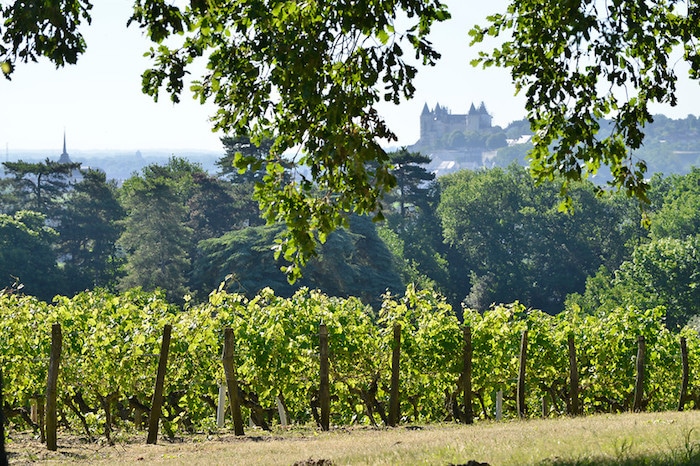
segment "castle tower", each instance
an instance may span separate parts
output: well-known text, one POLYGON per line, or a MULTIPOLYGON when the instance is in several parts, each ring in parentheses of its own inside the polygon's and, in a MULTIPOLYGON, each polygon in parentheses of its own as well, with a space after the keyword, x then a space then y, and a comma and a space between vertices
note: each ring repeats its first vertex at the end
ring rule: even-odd
POLYGON ((490 128, 492 125, 492 118, 487 110, 483 101, 482 101, 480 106, 478 110, 479 114, 480 124, 480 128, 490 128))
POLYGON ((467 117, 467 129, 470 131, 478 131, 492 127, 492 117, 488 112, 483 101, 477 110, 473 102, 471 105, 467 117))
POLYGON ((66 149, 66 134, 64 129, 63 151, 58 161, 60 163, 72 163, 72 161, 69 156, 66 149))

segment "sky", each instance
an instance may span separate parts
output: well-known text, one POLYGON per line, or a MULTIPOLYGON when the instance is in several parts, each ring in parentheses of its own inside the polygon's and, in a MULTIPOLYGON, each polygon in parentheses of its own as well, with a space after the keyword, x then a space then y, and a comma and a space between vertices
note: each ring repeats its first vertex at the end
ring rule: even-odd
MULTIPOLYGON (((46 151, 46 156, 52 157, 61 153, 65 130, 69 154, 77 154, 104 151, 144 152, 170 150, 176 155, 200 151, 221 151, 220 133, 213 133, 208 119, 214 112, 214 106, 198 104, 185 93, 180 104, 173 104, 165 94, 157 104, 141 92, 140 74, 150 63, 143 55, 151 45, 136 26, 125 28, 132 2, 121 0, 101 0, 94 5, 92 24, 84 29, 88 50, 75 65, 57 69, 45 60, 38 63, 19 64, 10 82, 0 78, 0 142, 10 159, 15 151, 46 151)), ((514 95, 514 88, 507 70, 474 68, 468 63, 477 55, 477 50, 469 47, 468 31, 473 24, 483 24, 486 15, 505 9, 506 0, 446 0, 453 18, 434 27, 431 40, 442 56, 436 67, 420 67, 415 83, 417 90, 415 98, 397 105, 381 103, 378 109, 400 140, 394 145, 411 145, 419 139, 419 116, 424 104, 434 107, 436 102, 449 107, 453 113, 466 113, 470 105, 484 102, 495 124, 503 126, 525 117, 524 97, 514 95)), ((654 109, 675 119, 700 112, 700 92, 697 82, 681 82, 680 105, 674 109, 654 109)))

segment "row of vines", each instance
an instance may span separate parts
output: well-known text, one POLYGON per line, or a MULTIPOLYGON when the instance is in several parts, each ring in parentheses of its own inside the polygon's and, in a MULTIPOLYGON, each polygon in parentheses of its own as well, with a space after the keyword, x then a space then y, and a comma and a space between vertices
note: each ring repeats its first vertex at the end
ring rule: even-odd
MULTIPOLYGON (((142 427, 143 414, 148 414, 164 324, 173 325, 162 419, 166 433, 215 429, 215 414, 220 382, 225 381, 221 362, 224 328, 231 327, 236 337, 235 360, 244 415, 265 428, 274 422, 280 405, 291 423, 308 423, 318 417, 319 323, 325 323, 329 331, 331 425, 372 424, 387 422, 394 324, 401 324, 400 401, 402 421, 430 422, 456 419, 465 407, 460 405, 463 330, 450 307, 438 295, 409 287, 403 297, 387 295, 377 312, 355 299, 332 298, 315 291, 302 290, 290 298, 279 297, 267 289, 251 300, 219 290, 210 295, 208 302, 179 309, 165 301, 163 294, 134 290, 117 295, 102 291, 85 292, 72 298, 58 297, 50 304, 20 295, 0 295, 0 357, 5 385, 5 413, 13 427, 37 426, 27 413, 30 405, 40 400, 46 388, 51 323, 60 323, 64 334, 58 392, 59 422, 67 428, 83 431, 90 438, 116 428, 131 429, 142 427)), ((548 397, 549 415, 565 415, 569 401, 569 361, 567 341, 570 334, 576 340, 581 404, 584 413, 630 410, 634 392, 637 336, 644 336, 647 347, 644 404, 646 410, 677 409, 681 380, 680 335, 687 339, 691 375, 686 406, 698 408, 700 399, 700 337, 688 328, 679 335, 665 329, 663 309, 621 309, 604 316, 584 315, 574 310, 553 316, 516 304, 496 306, 482 314, 466 310, 463 323, 471 327, 473 351, 472 408, 477 420, 494 416, 496 391, 505 393, 504 416, 516 416, 515 396, 521 333, 527 328, 529 336, 525 403, 530 414, 540 413, 542 397, 548 397)))

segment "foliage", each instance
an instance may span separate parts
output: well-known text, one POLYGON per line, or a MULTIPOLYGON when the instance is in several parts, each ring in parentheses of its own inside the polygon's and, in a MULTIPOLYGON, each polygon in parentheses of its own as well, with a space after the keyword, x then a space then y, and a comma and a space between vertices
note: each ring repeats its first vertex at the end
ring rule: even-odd
POLYGON ((627 253, 625 243, 640 232, 627 225, 638 225, 638 211, 614 198, 599 197, 591 184, 572 185, 570 190, 573 212, 563 215, 559 208, 558 189, 554 183, 535 184, 523 168, 513 165, 506 170, 498 168, 478 172, 463 171, 440 178, 442 193, 437 211, 442 224, 445 241, 459 251, 458 261, 463 261, 462 274, 454 277, 463 282, 470 276, 471 288, 462 288, 462 297, 468 296, 467 305, 483 310, 494 302, 511 302, 517 300, 554 314, 560 310, 566 294, 583 290, 586 278, 602 264, 615 268, 623 261, 627 253))
POLYGON ((450 248, 442 242, 442 233, 439 220, 436 216, 435 210, 440 197, 439 187, 435 180, 434 174, 428 172, 425 166, 430 163, 430 158, 417 152, 409 152, 405 148, 389 154, 394 164, 392 171, 397 180, 397 185, 385 198, 387 204, 386 222, 378 228, 380 236, 392 253, 396 268, 401 272, 404 282, 417 284, 421 288, 439 290, 447 295, 448 266, 444 251, 450 248))
MULTIPOLYGON (((188 73, 198 60, 207 62, 204 73, 191 87, 199 101, 213 101, 219 108, 213 117, 214 127, 263 149, 260 155, 233 154, 235 167, 265 174, 254 192, 268 223, 284 222, 289 231, 276 251, 293 264, 284 268, 292 282, 300 276, 300 266, 315 254, 317 243, 325 241, 332 230, 346 224, 350 212, 381 216, 381 195, 394 187, 389 158, 378 142, 396 138, 375 109, 380 99, 396 102, 413 96, 416 68, 404 60, 408 51, 425 64, 432 64, 440 57, 427 38, 433 24, 450 18, 445 6, 437 0, 374 0, 370 2, 293 2, 286 0, 230 0, 218 3, 195 1, 172 5, 160 0, 138 0, 131 21, 140 25, 155 45, 149 53, 154 65, 142 74, 143 91, 157 99, 162 89, 178 102, 188 73)), ((517 90, 525 92, 534 145, 529 157, 531 172, 541 181, 551 181, 562 174, 564 193, 575 185, 571 184, 608 166, 612 177, 610 184, 647 201, 646 164, 633 153, 643 145, 643 131, 653 120, 648 107, 655 102, 676 104, 673 50, 682 46, 692 79, 697 77, 700 61, 694 44, 698 34, 695 6, 684 7, 676 1, 640 3, 626 0, 604 5, 592 1, 552 4, 538 0, 512 0, 506 12, 488 17, 489 25, 471 29, 473 44, 494 35, 508 38, 490 53, 481 52, 475 63, 510 68, 517 90)), ((58 66, 75 62, 86 46, 78 28, 90 19, 91 2, 85 0, 15 1, 0 8, 4 28, 0 40, 0 63, 4 75, 10 77, 16 63, 46 56, 58 66)), ((472 134, 452 137, 452 145, 474 142, 472 134)), ((504 144, 500 134, 486 143, 492 148, 504 144)), ((697 122, 688 121, 688 135, 697 130, 697 122)), ((518 152, 504 155, 509 160, 520 158, 518 152)))
POLYGON ((490 16, 486 27, 475 26, 470 32, 472 43, 480 43, 490 36, 507 38, 491 52, 481 52, 473 64, 509 68, 517 90, 526 93, 526 107, 532 130, 534 147, 529 156, 532 174, 541 181, 554 179, 555 174, 562 176, 564 190, 573 182, 595 173, 604 165, 610 168, 612 176, 610 184, 646 201, 645 162, 635 159, 631 153, 643 144, 643 128, 654 120, 648 108, 653 103, 676 104, 676 60, 670 56, 675 49, 684 47, 684 58, 690 65, 690 78, 697 78, 700 64, 695 44, 698 34, 695 7, 682 8, 677 1, 658 1, 642 3, 626 0, 602 4, 593 1, 554 3, 537 0, 513 0, 505 12, 490 16), (601 118, 611 117, 610 131, 601 131, 601 118))
MULTIPOLYGON (((379 312, 380 331, 386 347, 393 348, 393 329, 396 324, 401 326, 400 390, 404 406, 400 412, 411 412, 412 422, 418 422, 450 416, 453 413, 444 413, 446 398, 456 397, 459 392, 457 382, 460 376, 462 340, 458 321, 451 307, 441 297, 430 291, 417 291, 413 285, 409 285, 403 297, 386 296, 379 312)), ((389 393, 389 384, 384 389, 389 393)))
MULTIPOLYGON (((231 0, 224 2, 191 2, 181 6, 158 0, 137 0, 130 21, 140 25, 155 45, 149 53, 154 65, 142 74, 143 91, 157 99, 162 87, 177 103, 185 85, 184 78, 197 58, 206 60, 205 74, 190 87, 200 101, 212 100, 219 108, 212 118, 214 128, 238 136, 249 136, 257 146, 267 137, 276 140, 264 162, 266 175, 255 191, 268 223, 284 222, 290 232, 280 247, 285 259, 294 263, 287 270, 291 281, 299 277, 301 266, 313 255, 317 241, 324 242, 328 234, 338 226, 347 225, 347 213, 369 214, 378 211, 380 196, 394 185, 388 158, 378 141, 397 139, 377 112, 376 105, 381 99, 394 102, 413 97, 416 67, 406 62, 405 53, 411 53, 422 63, 431 65, 440 57, 427 38, 433 24, 450 18, 445 6, 437 0, 378 0, 367 3, 343 2, 294 2, 286 0, 231 0), (283 160, 286 150, 300 149, 294 160, 283 160), (295 175, 283 183, 287 161, 295 175)), ((45 56, 58 65, 75 62, 86 46, 78 30, 81 21, 90 21, 90 2, 83 0, 52 2, 30 2, 29 9, 22 0, 3 7, 1 16, 6 25, 0 44, 0 61, 4 75, 10 76, 15 62, 45 56), (47 20, 38 27, 35 20, 47 20)), ((259 160, 239 156, 236 168, 257 168, 259 160)))
MULTIPOLYGON (((689 115, 685 118, 673 119, 661 114, 653 114, 653 121, 644 126, 645 137, 643 145, 629 154, 636 160, 640 159, 644 161, 647 167, 647 197, 650 203, 654 201, 650 197, 659 179, 652 181, 648 180, 656 175, 683 175, 689 173, 694 166, 700 165, 700 148, 697 135, 700 130, 697 116, 689 115)), ((528 138, 527 142, 523 141, 498 149, 494 161, 497 166, 506 167, 514 162, 526 166, 528 162, 528 155, 534 147, 528 138)), ((507 135, 511 140, 518 140, 523 135, 532 135, 527 120, 512 122, 506 129, 507 135)), ((591 178, 596 184, 602 186, 613 179, 608 167, 601 167, 599 171, 591 178)), ((611 120, 601 119, 599 123, 601 127, 601 134, 607 134, 614 124, 611 120)), ((647 204, 646 208, 654 209, 647 204)))
POLYGON ((597 274, 587 280, 585 292, 581 295, 573 295, 567 298, 568 306, 575 304, 588 313, 606 313, 617 307, 636 307, 645 309, 663 306, 666 310, 666 325, 671 329, 676 329, 685 325, 692 316, 700 313, 698 306, 700 285, 699 281, 700 275, 699 262, 700 236, 696 235, 681 240, 672 238, 663 238, 644 243, 635 248, 630 259, 622 263, 613 275, 606 269, 599 270, 597 274))
POLYGON ((11 216, 0 213, 0 287, 4 288, 17 284, 21 284, 24 292, 38 297, 45 300, 49 300, 61 290, 61 278, 52 248, 57 236, 56 230, 45 226, 45 217, 40 213, 29 211, 20 211, 11 216))
POLYGON ((62 376, 61 390, 59 395, 62 405, 72 410, 79 419, 88 436, 102 431, 110 441, 111 417, 119 404, 128 406, 128 397, 133 396, 142 402, 149 398, 144 395, 152 390, 155 370, 157 366, 163 326, 173 320, 174 307, 166 302, 162 294, 130 290, 119 295, 98 290, 88 293, 81 293, 70 299, 61 296, 56 299, 46 322, 57 322, 62 324, 63 346, 61 362, 62 376))
POLYGON ((265 160, 270 154, 270 150, 274 141, 266 138, 257 145, 251 141, 249 137, 241 136, 239 137, 223 137, 222 141, 226 154, 215 163, 219 168, 219 176, 231 181, 236 213, 235 218, 235 228, 244 228, 248 226, 256 226, 265 224, 260 207, 253 197, 256 183, 262 183, 267 172, 263 166, 265 160), (249 169, 241 173, 235 165, 236 156, 255 161, 249 169))
POLYGON ((42 213, 51 219, 55 218, 57 206, 63 195, 68 191, 73 173, 80 169, 80 163, 62 163, 47 159, 43 162, 34 163, 21 161, 13 162, 3 162, 5 174, 10 176, 4 182, 9 186, 11 193, 8 200, 6 196, 4 210, 9 213, 13 213, 19 210, 32 210, 42 213))
POLYGON ((318 255, 307 264, 304 276, 293 285, 288 283, 285 276, 280 270, 280 262, 269 253, 275 244, 275 239, 281 232, 282 226, 251 227, 230 232, 220 237, 199 242, 200 256, 193 268, 193 288, 203 291, 216 288, 230 274, 234 278, 228 281, 226 290, 239 292, 251 297, 264 288, 272 288, 280 296, 290 296, 301 287, 317 288, 329 295, 343 297, 356 296, 369 303, 380 302, 380 296, 388 289, 396 291, 402 287, 400 278, 394 269, 390 254, 383 242, 379 238, 374 225, 367 217, 351 217, 349 230, 342 229, 333 233, 319 250, 318 255))
POLYGON ((392 164, 391 172, 396 179, 396 186, 386 197, 387 204, 397 203, 397 214, 404 218, 410 215, 409 209, 413 211, 427 207, 428 194, 430 190, 430 182, 435 179, 435 175, 427 171, 425 167, 431 161, 430 157, 417 152, 409 152, 406 148, 388 154, 392 164))
MULTIPOLYGON (((260 2, 238 0, 216 5, 197 3, 184 8, 168 7, 146 0, 136 2, 133 19, 145 28, 149 37, 160 45, 150 51, 155 65, 143 74, 143 90, 156 98, 163 86, 176 102, 184 86, 183 77, 188 67, 195 59, 205 56, 208 64, 206 74, 192 85, 193 93, 202 101, 211 100, 220 107, 213 119, 215 128, 230 133, 249 136, 258 145, 268 136, 276 139, 263 164, 267 174, 256 188, 256 197, 263 206, 267 223, 284 222, 290 233, 280 246, 285 259, 294 263, 286 269, 291 281, 301 276, 299 268, 314 252, 317 241, 324 242, 330 231, 347 222, 345 215, 351 211, 362 214, 375 212, 382 193, 395 183, 388 171, 388 158, 378 143, 379 139, 396 139, 376 111, 375 105, 382 98, 396 102, 413 96, 416 68, 404 62, 405 49, 413 51, 424 63, 431 64, 439 57, 426 38, 433 23, 450 17, 439 1, 379 1, 368 4, 303 3, 275 0, 260 2), (403 32, 394 20, 399 13, 407 13, 409 27, 403 32), (300 154, 292 160, 284 159, 282 154, 299 146, 300 154), (175 46, 163 39, 181 33, 182 41, 175 46), (284 182, 287 162, 295 176, 284 182), (381 80, 384 90, 377 88, 381 80)), ((261 164, 258 158, 237 157, 236 167, 255 169, 261 164)))
MULTIPOLYGON (((59 401, 67 428, 82 429, 88 438, 101 434, 109 436, 113 428, 139 428, 137 413, 149 410, 163 325, 173 326, 165 389, 163 426, 167 434, 211 428, 215 412, 217 385, 224 380, 220 359, 224 328, 232 327, 235 337, 235 358, 244 412, 260 425, 269 425, 267 414, 275 409, 278 397, 291 422, 299 425, 316 419, 318 412, 318 324, 325 323, 329 331, 331 414, 334 425, 377 424, 386 419, 394 325, 401 324, 400 397, 403 420, 430 422, 455 418, 461 407, 462 330, 450 306, 438 294, 409 286, 403 296, 387 295, 377 316, 356 298, 334 298, 304 288, 285 299, 266 289, 250 299, 218 289, 203 304, 187 305, 181 311, 166 302, 162 293, 131 290, 118 295, 101 290, 56 299, 52 306, 27 296, 0 294, 0 330, 8 337, 0 340, 0 360, 8 389, 5 393, 6 409, 15 412, 44 392, 51 323, 61 323, 63 340, 59 401)), ((517 303, 494 307, 482 314, 465 309, 465 322, 472 332, 474 410, 479 420, 493 417, 495 390, 505 391, 505 416, 515 416, 514 401, 521 331, 529 330, 526 399, 530 416, 538 412, 542 396, 551 397, 551 415, 566 414, 569 401, 567 337, 573 335, 576 343, 579 366, 581 401, 586 413, 629 410, 634 387, 637 336, 644 336, 647 347, 644 405, 646 410, 666 410, 676 407, 680 374, 677 336, 663 326, 664 309, 616 308, 607 314, 589 315, 574 307, 555 317, 517 303)), ((700 395, 700 338, 696 332, 685 328, 681 334, 687 338, 691 371, 689 408, 697 405, 700 395)), ((12 423, 23 423, 15 416, 12 423)))
POLYGON ((676 175, 668 179, 668 189, 665 193, 661 206, 652 217, 651 226, 651 236, 655 238, 670 237, 678 239, 682 239, 700 233, 700 214, 699 210, 700 204, 700 169, 694 167, 690 173, 682 176, 676 175))
POLYGON ((187 213, 186 202, 193 194, 193 175, 202 172, 200 168, 181 159, 173 158, 166 166, 150 165, 144 168, 141 175, 137 174, 126 180, 120 192, 121 202, 127 213, 124 223, 124 231, 119 240, 119 244, 127 254, 127 260, 124 277, 120 280, 120 289, 127 289, 139 286, 149 291, 159 288, 166 289, 171 300, 179 300, 187 293, 185 272, 190 268, 190 258, 192 230, 186 225, 187 213))
POLYGON ((79 29, 80 23, 91 21, 89 11, 93 4, 87 0, 67 0, 43 1, 32 0, 1 4, 0 18, 2 18, 4 30, 0 39, 0 68, 4 76, 9 79, 15 67, 15 61, 25 62, 34 61, 43 56, 49 58, 57 67, 76 63, 79 55, 84 53, 86 46, 83 36, 79 29))
POLYGON ((221 180, 210 176, 202 172, 196 172, 192 174, 193 191, 186 203, 188 214, 188 219, 187 223, 194 233, 193 240, 195 244, 202 240, 220 236, 230 230, 235 223, 236 212, 234 197, 228 185, 221 180))
POLYGON ((266 173, 263 166, 265 161, 269 156, 274 140, 270 138, 265 139, 257 144, 252 141, 250 137, 244 136, 233 137, 229 136, 221 139, 223 145, 225 150, 225 155, 216 162, 220 175, 235 184, 249 184, 253 185, 257 182, 262 182, 266 173), (236 162, 240 157, 251 161, 250 169, 240 173, 236 166, 236 162))
POLYGON ((98 170, 81 170, 81 179, 68 194, 58 218, 59 243, 58 247, 66 279, 66 288, 64 292, 68 294, 96 287, 115 287, 122 259, 117 254, 116 242, 121 232, 118 222, 126 215, 117 198, 117 189, 115 181, 107 182, 105 173, 98 170))
POLYGON ((49 305, 35 297, 18 294, 2 293, 0 297, 0 328, 5 337, 0 340, 0 363, 3 369, 3 396, 5 405, 14 407, 27 406, 33 397, 41 396, 45 390, 48 367, 49 341, 47 337, 51 330, 46 327, 49 305))

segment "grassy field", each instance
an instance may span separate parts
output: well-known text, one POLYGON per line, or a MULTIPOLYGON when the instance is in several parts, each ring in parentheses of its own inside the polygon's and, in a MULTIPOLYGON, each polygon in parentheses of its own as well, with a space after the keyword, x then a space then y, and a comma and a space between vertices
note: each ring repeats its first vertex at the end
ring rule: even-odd
POLYGON ((86 443, 77 438, 59 434, 59 450, 51 453, 30 434, 13 433, 8 446, 11 465, 71 463, 101 464, 274 465, 433 465, 466 464, 471 460, 496 465, 700 465, 700 411, 694 412, 606 415, 578 418, 498 422, 483 422, 472 426, 454 425, 404 426, 393 429, 337 428, 328 433, 319 432, 307 427, 267 433, 248 428, 246 437, 237 438, 228 433, 189 436, 172 442, 160 438, 158 445, 145 445, 145 434, 137 438, 120 438, 114 446, 86 443))

